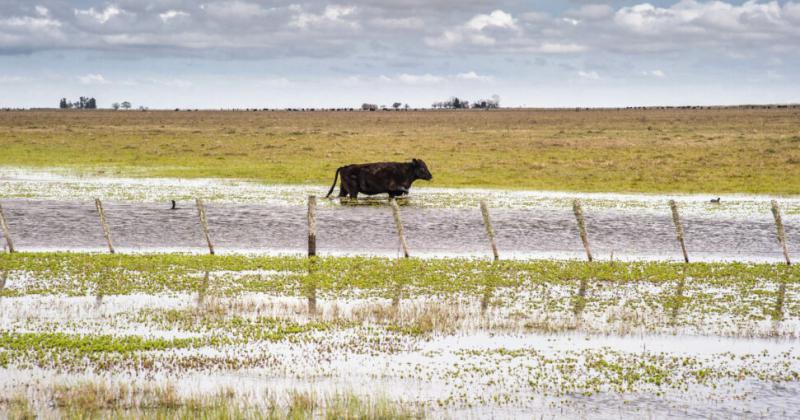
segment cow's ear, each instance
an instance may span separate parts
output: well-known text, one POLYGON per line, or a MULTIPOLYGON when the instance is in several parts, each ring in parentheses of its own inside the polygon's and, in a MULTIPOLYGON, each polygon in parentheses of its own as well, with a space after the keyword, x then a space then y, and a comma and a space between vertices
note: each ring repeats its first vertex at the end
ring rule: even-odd
POLYGON ((412 158, 412 162, 415 166, 419 164, 419 160, 415 158, 412 158))

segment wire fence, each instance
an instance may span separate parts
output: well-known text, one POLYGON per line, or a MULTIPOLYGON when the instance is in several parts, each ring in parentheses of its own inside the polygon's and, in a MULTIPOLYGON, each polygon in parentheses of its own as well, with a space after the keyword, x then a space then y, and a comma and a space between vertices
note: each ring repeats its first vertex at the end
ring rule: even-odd
MULTIPOLYGON (((636 252, 663 255, 673 251, 685 262, 689 262, 698 256, 719 254, 723 253, 730 256, 745 255, 773 256, 782 255, 782 261, 789 265, 792 263, 788 245, 786 232, 779 203, 773 200, 771 206, 774 229, 772 235, 776 250, 751 249, 743 250, 732 247, 721 249, 711 249, 688 245, 687 241, 691 239, 691 232, 687 230, 681 217, 679 204, 671 199, 664 208, 669 208, 673 232, 672 245, 667 252, 662 248, 656 249, 638 248, 636 252)), ((564 247, 547 238, 542 239, 544 247, 533 251, 543 253, 561 253, 576 256, 583 252, 587 260, 592 261, 599 255, 609 255, 613 259, 613 254, 621 249, 607 246, 597 246, 592 241, 592 220, 587 220, 580 200, 574 200, 571 207, 574 218, 572 227, 567 226, 564 220, 560 220, 558 226, 552 230, 566 231, 573 230, 575 240, 579 240, 582 248, 564 247)), ((497 261, 503 254, 502 241, 498 241, 498 234, 511 228, 500 224, 498 231, 493 224, 491 211, 486 202, 481 201, 475 214, 485 230, 485 248, 497 261)), ((317 197, 309 196, 305 223, 307 227, 306 232, 307 256, 315 256, 318 252, 317 236, 321 227, 318 222, 317 197)), ((390 199, 389 206, 393 222, 397 237, 397 255, 407 258, 413 255, 415 250, 406 237, 401 208, 394 199, 390 199)), ((215 254, 214 235, 203 200, 198 198, 194 204, 196 211, 196 225, 204 240, 210 254, 215 254)), ((114 239, 114 233, 102 201, 98 197, 95 201, 95 208, 98 226, 110 253, 117 252, 114 239)), ((0 203, 0 229, 4 238, 3 251, 13 253, 19 250, 13 236, 8 217, 0 203)), ((660 238, 665 239, 667 226, 662 223, 670 223, 665 220, 658 226, 660 238)), ((299 226, 293 225, 289 234, 302 236, 299 226)), ((519 248, 506 250, 507 254, 525 252, 519 248)), ((455 241, 464 241, 457 232, 453 234, 455 241)), ((423 251, 427 244, 423 241, 416 251, 423 251)), ((260 215, 248 214, 244 216, 254 218, 260 215)), ((761 241, 765 234, 762 222, 761 241)), ((282 218, 282 214, 275 214, 274 218, 282 218)), ((474 235, 467 240, 476 241, 474 235)), ((174 201, 172 210, 176 210, 174 201)), ((134 220, 130 224, 137 224, 134 220)))

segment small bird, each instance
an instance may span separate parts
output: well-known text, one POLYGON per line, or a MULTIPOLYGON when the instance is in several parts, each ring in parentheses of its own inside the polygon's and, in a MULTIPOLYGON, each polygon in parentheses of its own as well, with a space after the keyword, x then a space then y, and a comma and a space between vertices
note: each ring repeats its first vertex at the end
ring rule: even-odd
POLYGON ((171 200, 171 202, 172 206, 170 210, 175 210, 177 209, 176 205, 176 201, 175 200, 171 200))
POLYGON ((710 202, 713 203, 719 204, 721 199, 720 198, 720 197, 715 198, 717 199, 711 199, 710 202))

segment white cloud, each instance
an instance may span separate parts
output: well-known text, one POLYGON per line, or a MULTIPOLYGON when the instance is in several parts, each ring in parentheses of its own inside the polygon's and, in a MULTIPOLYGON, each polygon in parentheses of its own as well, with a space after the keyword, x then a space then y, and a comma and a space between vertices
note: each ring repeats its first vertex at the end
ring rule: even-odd
POLYGON ((583 79, 590 80, 600 80, 600 75, 595 71, 578 71, 578 76, 583 79))
MULTIPOLYGON (((436 75, 428 73, 420 74, 415 74, 403 73, 393 77, 382 75, 378 77, 378 81, 386 83, 398 83, 408 85, 427 85, 454 82, 474 82, 489 83, 494 82, 495 78, 491 76, 478 74, 474 71, 469 71, 451 75, 436 75)), ((360 82, 362 79, 356 79, 360 82)))
POLYGON ((473 71, 464 73, 460 73, 455 76, 458 79, 470 81, 491 82, 495 80, 492 76, 488 76, 480 75, 473 71))
POLYGON ((118 7, 113 5, 110 5, 101 11, 96 11, 93 6, 88 9, 82 10, 78 9, 74 9, 75 16, 79 17, 84 16, 93 19, 99 23, 104 24, 114 17, 119 15, 123 12, 118 7))
POLYGON ((200 6, 200 9, 205 11, 206 14, 212 17, 224 19, 246 19, 255 18, 267 15, 271 9, 266 9, 258 4, 245 1, 235 0, 230 1, 218 1, 206 4, 200 6))
POLYGON ((751 37, 775 37, 779 31, 786 30, 798 34, 798 28, 792 28, 788 21, 794 17, 797 5, 790 1, 783 6, 776 1, 762 2, 753 0, 737 5, 721 1, 699 2, 692 0, 682 0, 669 7, 659 7, 646 3, 619 9, 614 16, 614 21, 618 26, 634 33, 648 35, 683 34, 738 36, 751 37))
POLYGON ((159 14, 159 18, 165 23, 177 18, 186 17, 190 15, 186 12, 177 10, 169 10, 159 14))
POLYGON ((659 78, 664 78, 666 77, 665 73, 661 70, 660 69, 656 69, 654 70, 648 70, 642 71, 642 75, 647 76, 659 78))
POLYGON ((106 84, 110 83, 102 74, 96 73, 98 74, 87 74, 83 76, 79 76, 78 79, 82 84, 89 85, 95 85, 106 84))
POLYGON ((26 16, 22 17, 12 17, 4 19, 0 19, 0 29, 32 30, 36 31, 41 30, 51 30, 59 28, 62 26, 61 22, 50 18, 41 18, 26 16))
POLYGON ((480 14, 475 16, 464 24, 452 29, 446 30, 438 37, 430 37, 426 38, 426 42, 429 46, 438 47, 449 47, 463 43, 481 46, 491 46, 497 43, 496 35, 487 33, 484 31, 496 31, 515 32, 520 31, 516 20, 512 15, 501 10, 496 10, 488 14, 480 14))
POLYGON ((516 21, 511 15, 501 10, 495 10, 488 15, 484 14, 477 15, 465 24, 467 28, 477 31, 481 31, 487 28, 497 28, 516 29, 516 21))
POLYGON ((359 26, 357 22, 346 20, 345 18, 354 14, 357 10, 354 6, 331 5, 327 5, 322 14, 316 14, 303 12, 301 7, 295 7, 294 10, 298 12, 293 18, 289 25, 304 29, 315 25, 328 24, 340 24, 346 26, 355 27, 359 26))
POLYGON ((411 85, 428 84, 433 84, 442 82, 444 78, 430 74, 415 75, 411 74, 405 74, 405 73, 398 76, 396 80, 402 83, 411 85))
POLYGON ((585 51, 587 48, 585 46, 573 43, 567 44, 545 42, 533 50, 537 52, 558 54, 561 53, 576 53, 585 51))
POLYGON ((40 5, 36 5, 35 8, 36 12, 41 16, 48 16, 49 12, 48 8, 40 5))

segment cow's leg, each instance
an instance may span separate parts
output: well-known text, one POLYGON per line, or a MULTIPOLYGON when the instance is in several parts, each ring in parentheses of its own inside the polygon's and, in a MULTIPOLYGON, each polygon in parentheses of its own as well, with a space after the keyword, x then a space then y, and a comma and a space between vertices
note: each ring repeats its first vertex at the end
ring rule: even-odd
POLYGON ((342 182, 340 185, 339 197, 341 198, 347 196, 348 194, 348 190, 345 182, 342 182))

